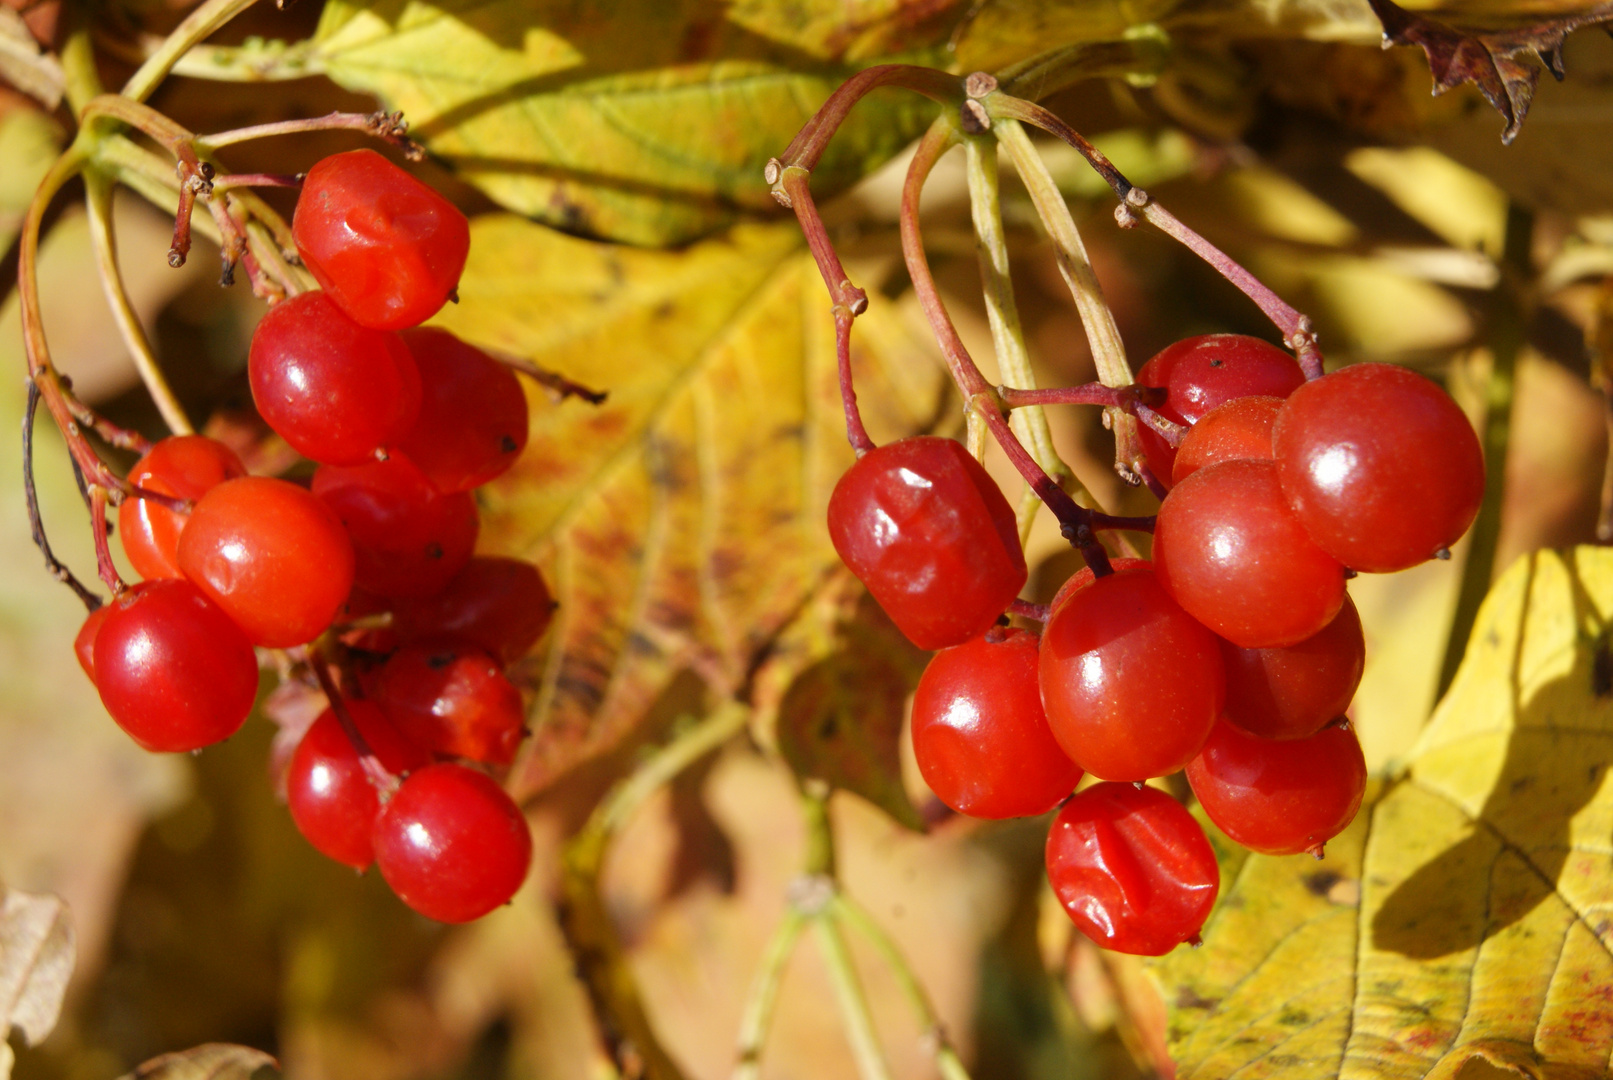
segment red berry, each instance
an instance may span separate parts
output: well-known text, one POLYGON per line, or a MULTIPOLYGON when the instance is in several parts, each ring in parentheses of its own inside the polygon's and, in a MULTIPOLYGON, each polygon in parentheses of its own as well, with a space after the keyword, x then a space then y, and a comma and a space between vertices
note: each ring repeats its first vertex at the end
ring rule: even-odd
POLYGON ((274 305, 256 327, 249 354, 249 375, 254 401, 263 419, 299 453, 315 461, 336 465, 355 465, 373 459, 379 450, 397 445, 417 418, 421 396, 419 374, 409 350, 397 334, 363 327, 348 317, 323 291, 312 291, 274 305))
MULTIPOLYGON (((181 435, 162 439, 132 468, 127 478, 130 483, 149 491, 195 501, 221 482, 247 474, 244 465, 231 449, 215 439, 197 435, 181 435)), ((157 502, 132 496, 125 498, 118 509, 118 526, 124 550, 136 571, 145 579, 183 577, 177 561, 177 544, 187 518, 157 502)))
MULTIPOLYGON (((358 753, 332 708, 327 707, 304 734, 291 758, 286 777, 288 809, 299 831, 320 853, 361 871, 373 861, 372 832, 381 806, 377 791, 364 771, 358 753)), ((365 700, 355 699, 343 702, 348 715, 382 766, 397 776, 430 764, 430 756, 401 736, 376 705, 365 700)))
POLYGON ((1103 782, 1077 794, 1056 815, 1047 840, 1046 861, 1049 883, 1077 927, 1096 943, 1108 949, 1139 955, 1164 955, 1180 944, 1196 938, 1214 904, 1219 888, 1219 871, 1213 851, 1200 826, 1179 803, 1154 788, 1103 782))
POLYGON ((404 640, 431 634, 446 634, 466 639, 508 664, 525 655, 547 630, 557 605, 537 567, 520 559, 476 556, 439 592, 430 596, 403 600, 394 604, 393 630, 404 640))
POLYGON ((439 591, 464 567, 471 556, 480 523, 474 497, 467 491, 441 495, 409 459, 396 453, 387 460, 346 467, 320 466, 314 474, 311 491, 337 514, 351 540, 355 556, 355 581, 358 586, 380 596, 425 596, 439 591))
POLYGON ((1475 518, 1484 492, 1484 464, 1479 443, 1464 414, 1440 387, 1419 375, 1393 364, 1365 363, 1348 367, 1307 384, 1284 405, 1274 431, 1274 447, 1281 487, 1299 521, 1323 550, 1350 568, 1366 572, 1395 572, 1426 561, 1458 540, 1475 518))
POLYGON ((1267 739, 1307 738, 1345 712, 1360 682, 1364 665, 1364 638, 1360 619, 1354 604, 1347 595, 1337 615, 1321 632, 1292 646, 1266 649, 1242 649, 1223 640, 1221 644, 1227 679, 1226 717, 1246 731, 1267 739))
POLYGON ((504 473, 521 453, 528 440, 528 408, 521 384, 509 367, 440 328, 424 327, 401 334, 416 360, 422 384, 422 402, 418 418, 398 448, 420 467, 439 491, 468 491, 504 473))
POLYGON ((1149 569, 1126 569, 1108 575, 1073 593, 1053 614, 1043 632, 1039 661, 1041 696, 1053 735, 1070 758, 1094 775, 1106 780, 1139 781, 1177 771, 1197 754, 1221 710, 1224 698, 1224 679, 1217 639, 1171 600, 1149 569))
POLYGON ((1152 553, 1160 583, 1189 614, 1229 641, 1248 649, 1293 645, 1319 632, 1335 616, 1346 594, 1344 568, 1314 543, 1287 506, 1272 462, 1246 460, 1225 462, 1198 470, 1171 491, 1159 510, 1152 553))
POLYGON ((463 923, 479 918, 510 899, 524 880, 530 863, 532 846, 529 828, 518 807, 496 783, 483 774, 456 764, 435 764, 410 774, 383 809, 372 837, 379 872, 404 903, 425 916, 446 923, 463 923))
POLYGON ((439 310, 458 283, 469 251, 468 219, 439 193, 372 150, 362 149, 334 155, 315 164, 305 178, 293 218, 293 234, 304 263, 322 287, 357 323, 378 329, 395 330, 419 325, 439 310))
MULTIPOLYGON (((1167 347, 1148 361, 1138 373, 1137 383, 1166 390, 1166 401, 1154 411, 1177 423, 1191 425, 1217 407, 1236 398, 1257 395, 1285 398, 1305 382, 1303 371, 1291 355, 1261 340, 1241 335, 1217 334, 1185 339, 1167 347)), ((1171 485, 1176 451, 1148 426, 1140 425, 1141 437, 1151 472, 1164 484, 1171 485)))
POLYGON ((840 478, 829 501, 829 532, 837 553, 909 639, 922 648, 932 650, 960 644, 985 632, 1006 609, 1026 583, 1027 572, 1012 509, 984 468, 956 440, 919 436, 895 442, 866 453, 840 478))
POLYGON ((1037 678, 1038 636, 1022 629, 994 628, 978 639, 940 651, 931 660, 919 682, 913 702, 912 736, 915 755, 924 780, 945 805, 974 818, 998 819, 1045 814, 1072 792, 1083 771, 1068 759, 1052 736, 1043 710, 1037 678))
POLYGON ((150 751, 179 752, 200 749, 230 736, 241 726, 252 708, 258 685, 258 669, 252 645, 229 617, 187 580, 163 579, 138 584, 117 596, 103 609, 107 612, 94 639, 93 675, 103 703, 114 720, 141 746, 150 751))
POLYGON ((234 619, 255 645, 285 647, 309 642, 326 628, 350 592, 353 579, 354 551, 338 517, 308 490, 278 479, 248 476, 221 483, 196 503, 179 543, 178 560, 187 577, 234 619))
POLYGON ((1219 723, 1199 756, 1187 766, 1187 777, 1207 816, 1233 840, 1252 850, 1269 854, 1320 853, 1323 844, 1351 823, 1362 801, 1367 777, 1363 755, 1354 734, 1342 727, 1332 725, 1304 739, 1278 741, 1258 738, 1225 721, 1219 723))
MULTIPOLYGON (((1075 592, 1093 583, 1095 576, 1091 568, 1084 566, 1065 581, 1055 595, 1050 605, 1050 611, 1058 608, 1075 592)), ((1112 571, 1141 568, 1152 569, 1152 561, 1145 559, 1132 557, 1120 556, 1110 558, 1110 566, 1112 571)))
POLYGON ((110 605, 104 604, 89 613, 76 636, 74 646, 76 656, 82 668, 93 684, 96 680, 94 662, 94 647, 100 628, 111 611, 110 605))
POLYGON ((1179 484, 1200 467, 1232 460, 1272 460, 1272 433, 1283 399, 1269 396, 1251 396, 1232 400, 1212 410, 1195 423, 1176 451, 1172 483, 1179 484))
POLYGON ((434 752, 497 765, 510 764, 524 735, 525 717, 519 692, 493 657, 467 642, 439 637, 405 645, 382 668, 374 696, 377 702, 408 739, 434 752))

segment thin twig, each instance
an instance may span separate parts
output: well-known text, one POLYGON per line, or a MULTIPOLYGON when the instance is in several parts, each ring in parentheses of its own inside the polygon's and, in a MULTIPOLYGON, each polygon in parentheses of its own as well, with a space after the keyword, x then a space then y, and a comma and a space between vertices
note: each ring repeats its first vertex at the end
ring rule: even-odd
POLYGON ((737 1059, 733 1080, 757 1080, 760 1074, 762 1052, 776 1007, 785 969, 807 921, 807 915, 795 906, 787 908, 762 957, 743 1011, 738 1038, 737 1059))
POLYGON ((593 405, 599 405, 607 400, 609 392, 591 389, 549 369, 544 368, 527 359, 500 353, 489 353, 497 360, 513 370, 525 375, 546 389, 557 400, 563 400, 568 397, 575 397, 593 405))
POLYGON ((424 160, 425 151, 419 144, 408 138, 408 125, 401 112, 380 111, 371 113, 333 112, 320 117, 268 123, 199 136, 197 140, 199 146, 211 150, 248 141, 284 135, 327 130, 353 130, 366 133, 398 147, 412 161, 424 160))
POLYGON ((253 4, 257 0, 207 0, 187 16, 128 80, 122 90, 121 95, 136 101, 145 101, 185 53, 253 4))
POLYGON ((91 614, 104 603, 99 596, 84 585, 54 554, 49 544, 43 524, 36 487, 33 466, 34 427, 37 405, 41 396, 38 387, 30 380, 22 425, 22 460, 25 500, 32 539, 43 555, 47 570, 52 576, 70 587, 91 614))
POLYGON ((399 778, 388 770, 378 757, 357 726, 346 704, 346 700, 331 674, 321 644, 317 643, 307 650, 307 660, 332 711, 358 757, 360 765, 367 779, 383 802, 399 788, 399 778))
POLYGON ((835 918, 824 915, 813 920, 814 930, 827 967, 859 1074, 865 1080, 894 1080, 881 1046, 867 999, 839 924, 835 918))

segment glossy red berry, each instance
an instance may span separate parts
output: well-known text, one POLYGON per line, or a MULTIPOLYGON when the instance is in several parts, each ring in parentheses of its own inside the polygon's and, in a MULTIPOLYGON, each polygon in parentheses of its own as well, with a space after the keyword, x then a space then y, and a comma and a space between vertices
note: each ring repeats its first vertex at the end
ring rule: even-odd
POLYGON ((1027 572, 1012 509, 984 468, 956 440, 919 436, 891 443, 864 454, 839 480, 829 501, 828 528, 837 553, 909 639, 922 648, 932 650, 962 643, 985 632, 1006 609, 1026 583, 1027 572))
POLYGON ((1195 423, 1177 449, 1173 469, 1172 484, 1179 484, 1188 476, 1204 466, 1232 460, 1272 460, 1272 433, 1283 399, 1269 396, 1253 396, 1234 399, 1212 410, 1195 423))
MULTIPOLYGON (((1058 608, 1075 592, 1093 583, 1096 578, 1091 568, 1084 566, 1065 581, 1055 595, 1050 605, 1050 611, 1058 608)), ((1110 558, 1110 567, 1112 571, 1143 568, 1152 569, 1152 561, 1135 557, 1119 556, 1110 558)))
POLYGON ((346 467, 320 466, 314 474, 311 491, 337 514, 351 539, 355 557, 354 580, 359 587, 380 596, 425 596, 439 591, 465 566, 472 554, 480 522, 474 498, 468 491, 440 495, 418 468, 401 453, 386 460, 346 467))
POLYGON ((1251 734, 1270 739, 1306 738, 1344 714, 1359 684, 1364 666, 1364 637, 1359 615, 1348 595, 1335 618, 1320 633, 1286 648, 1242 649, 1223 640, 1221 644, 1227 679, 1226 717, 1251 734))
MULTIPOLYGON (((161 439, 129 472, 127 480, 137 487, 182 499, 196 500, 223 481, 246 475, 245 467, 231 449, 215 439, 197 435, 181 435, 161 439)), ((155 501, 131 496, 124 499, 118 509, 118 528, 124 550, 136 571, 145 579, 183 577, 177 559, 177 545, 186 517, 155 501)))
POLYGON ((1022 629, 994 628, 978 639, 937 652, 925 669, 914 696, 911 727, 914 752, 924 780, 941 801, 955 811, 975 818, 996 819, 1045 814, 1073 791, 1083 771, 1063 753, 1048 727, 1037 682, 1038 636, 1022 629))
POLYGON ((248 364, 253 399, 264 420, 298 452, 314 461, 335 465, 355 465, 374 459, 378 451, 397 445, 416 420, 421 400, 420 378, 411 353, 397 334, 364 327, 353 321, 322 291, 311 291, 274 305, 259 323, 252 340, 248 364))
POLYGON ((111 606, 104 604, 88 614, 76 636, 74 646, 76 656, 81 667, 92 683, 96 682, 94 662, 94 645, 101 626, 111 611, 111 606))
MULTIPOLYGON (((327 707, 305 733, 291 757, 286 776, 288 811, 299 831, 320 853, 361 871, 373 861, 372 833, 381 805, 378 793, 360 763, 359 755, 332 708, 327 707)), ((401 736, 376 705, 365 700, 355 699, 343 702, 349 717, 381 765, 389 772, 401 776, 431 763, 427 753, 401 736)))
POLYGON ((251 644, 229 617, 187 580, 161 579, 136 585, 113 599, 103 610, 107 612, 94 639, 93 676, 103 702, 112 718, 144 749, 165 752, 193 751, 227 738, 239 728, 251 710, 258 686, 257 662, 251 644))
POLYGON ((398 445, 400 450, 419 466, 438 490, 445 492, 469 491, 505 472, 521 453, 528 441, 528 407, 522 388, 512 369, 444 330, 428 326, 401 334, 416 360, 422 382, 422 402, 416 422, 398 445))
POLYGON ((459 281, 469 248, 468 219, 440 194, 374 151, 361 149, 327 157, 313 166, 304 181, 293 219, 293 234, 303 261, 318 282, 355 321, 376 329, 396 330, 419 325, 442 307, 459 281))
POLYGON ((1182 943, 1195 940, 1214 904, 1219 888, 1219 871, 1213 851, 1200 826, 1180 804, 1155 788, 1103 782, 1077 794, 1062 808, 1051 826, 1046 847, 1047 875, 1055 893, 1077 927, 1097 944, 1112 950, 1139 955, 1163 955, 1182 943))
POLYGON ((1073 593, 1052 615, 1043 632, 1039 661, 1041 695, 1052 734, 1068 756, 1087 771, 1105 780, 1139 781, 1176 771, 1197 754, 1221 710, 1224 698, 1224 679, 1217 639, 1170 598, 1149 569, 1118 570, 1073 593))
POLYGON ((450 635, 470 641, 507 664, 525 655, 547 630, 557 606, 538 568, 522 560, 500 557, 476 556, 440 591, 430 596, 402 600, 393 605, 393 630, 405 640, 432 634, 450 635))
POLYGON ((409 907, 430 918, 447 923, 469 922, 508 902, 523 882, 530 864, 532 844, 527 824, 519 809, 501 787, 485 775, 457 764, 435 764, 410 774, 377 818, 373 839, 376 862, 383 878, 409 907))
POLYGON ((399 649, 381 669, 374 698, 405 737, 435 753, 500 765, 512 762, 525 730, 525 715, 519 692, 492 656, 466 641, 443 638, 414 642, 399 649))
POLYGON ((1254 851, 1270 854, 1320 853, 1323 844, 1343 830, 1353 820, 1363 798, 1367 776, 1363 754, 1352 731, 1333 725, 1304 739, 1278 741, 1258 738, 1225 721, 1219 723, 1199 756, 1187 766, 1187 777, 1206 815, 1233 840, 1254 851))
POLYGON ((1479 443, 1464 414, 1438 385, 1406 369, 1390 364, 1366 363, 1348 367, 1307 384, 1284 405, 1274 431, 1274 447, 1281 487, 1299 521, 1322 549, 1355 571, 1392 572, 1424 562, 1456 542, 1474 520, 1483 497, 1484 464, 1479 443))
POLYGON ((196 503, 178 546, 178 560, 186 575, 239 624, 253 643, 269 647, 285 647, 309 642, 328 626, 352 588, 354 559, 352 545, 336 514, 307 490, 282 480, 247 476, 221 483, 196 503))
POLYGON ((1221 636, 1246 649, 1292 645, 1319 632, 1336 614, 1344 600, 1346 581, 1343 567, 1314 543, 1287 506, 1272 462, 1244 460, 1223 462, 1196 471, 1168 494, 1159 511, 1152 554, 1160 583, 1188 613, 1221 636))
MULTIPOLYGON (((1166 390, 1166 400, 1154 410, 1175 423, 1191 425, 1217 407, 1236 398, 1258 395, 1285 398, 1305 382, 1303 371, 1291 355, 1259 339, 1241 335, 1217 334, 1184 339, 1166 348, 1149 360, 1137 374, 1137 383, 1166 390)), ((1165 485, 1171 485, 1176 451, 1148 426, 1140 425, 1141 437, 1151 472, 1165 485)))

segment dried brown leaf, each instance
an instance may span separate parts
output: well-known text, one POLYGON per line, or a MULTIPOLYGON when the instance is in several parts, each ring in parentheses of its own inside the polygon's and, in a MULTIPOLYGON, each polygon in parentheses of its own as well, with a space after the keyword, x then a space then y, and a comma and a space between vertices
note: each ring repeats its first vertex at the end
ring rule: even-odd
MULTIPOLYGON (((56 896, 32 894, 15 890, 0 890, 0 1047, 11 1027, 20 1031, 29 1045, 39 1043, 54 1027, 60 1012, 63 996, 74 967, 76 953, 74 933, 66 906, 56 896)), ((11 1054, 8 1048, 0 1059, 0 1079, 10 1075, 11 1054)))
POLYGON ((187 1050, 159 1055, 143 1063, 120 1080, 247 1080, 260 1069, 267 1067, 279 1069, 278 1063, 272 1056, 258 1049, 227 1043, 206 1043, 187 1050))

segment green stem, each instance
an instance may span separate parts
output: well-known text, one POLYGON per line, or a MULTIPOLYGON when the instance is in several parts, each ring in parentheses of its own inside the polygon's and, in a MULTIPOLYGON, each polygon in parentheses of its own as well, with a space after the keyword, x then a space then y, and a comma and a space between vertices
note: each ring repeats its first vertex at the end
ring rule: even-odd
POLYGON ((68 35, 63 44, 60 55, 69 105, 76 116, 89 101, 103 92, 95 60, 92 37, 87 27, 77 27, 68 35))
POLYGON ((145 101, 170 72, 184 54, 252 5, 257 0, 208 0, 186 17, 129 79, 121 91, 122 95, 137 101, 145 101))
POLYGON ((814 928, 842 1014, 858 1071, 863 1080, 894 1080, 875 1029, 872 1014, 838 920, 831 915, 825 914, 813 919, 814 928))
POLYGON ((1492 365, 1486 389, 1485 414, 1481 436, 1486 472, 1483 499, 1477 518, 1471 528, 1459 592, 1437 684, 1436 701, 1445 695, 1460 665, 1480 607, 1490 588, 1499 541, 1505 492, 1505 468, 1510 438, 1517 358, 1525 342, 1530 302, 1528 287, 1533 226, 1533 214, 1516 203, 1508 203, 1502 279, 1492 311, 1489 337, 1492 365))
POLYGON ((742 1016, 738 1041, 738 1062, 732 1080, 756 1080, 760 1075, 761 1057, 767 1033, 770 1029, 783 979, 785 967, 794 950, 809 916, 796 906, 787 909, 764 954, 742 1016))

